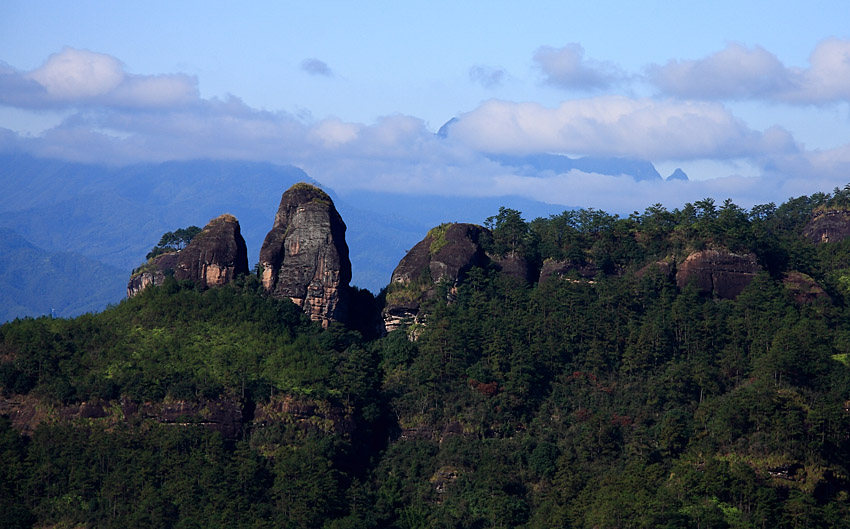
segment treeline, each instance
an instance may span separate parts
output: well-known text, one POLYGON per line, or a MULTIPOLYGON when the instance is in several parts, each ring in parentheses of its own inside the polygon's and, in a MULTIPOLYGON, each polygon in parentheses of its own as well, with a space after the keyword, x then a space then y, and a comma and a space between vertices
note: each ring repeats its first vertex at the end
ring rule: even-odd
POLYGON ((67 406, 84 401, 238 399, 249 410, 284 394, 353 410, 354 429, 311 428, 286 420, 248 427, 233 440, 199 426, 164 425, 148 419, 45 421, 29 436, 20 435, 0 419, 0 517, 7 526, 420 528, 551 527, 741 528, 850 527, 850 313, 850 241, 815 245, 800 234, 816 211, 846 209, 850 193, 847 189, 746 209, 705 200, 670 211, 658 205, 625 218, 585 209, 526 222, 518 211, 503 209, 485 222, 494 234, 487 248, 492 254, 521 256, 538 268, 552 259, 595 268, 596 274, 530 284, 489 269, 472 269, 460 285, 442 285, 425 306, 425 324, 371 341, 336 324, 323 331, 289 303, 265 297, 253 275, 227 287, 201 292, 170 280, 99 314, 69 320, 23 319, 0 327, 0 381, 7 402, 34 396, 45 406, 67 406), (711 299, 691 286, 679 289, 671 276, 646 264, 718 246, 738 252, 753 252, 764 269, 734 300, 711 299), (782 280, 790 270, 806 274, 826 291, 803 301, 782 280))

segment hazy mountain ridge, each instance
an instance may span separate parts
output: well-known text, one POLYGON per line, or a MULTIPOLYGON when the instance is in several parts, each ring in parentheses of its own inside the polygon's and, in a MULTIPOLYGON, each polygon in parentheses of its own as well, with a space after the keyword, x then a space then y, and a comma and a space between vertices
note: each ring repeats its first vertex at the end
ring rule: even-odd
MULTIPOLYGON (((263 239, 272 225, 281 193, 297 182, 317 183, 298 167, 250 162, 204 160, 112 167, 65 162, 22 155, 0 155, 0 172, 10 191, 0 196, 0 227, 11 229, 36 246, 50 252, 71 252, 104 263, 105 282, 117 286, 109 302, 116 302, 124 296, 124 288, 118 288, 164 232, 191 225, 203 226, 211 219, 228 212, 239 220, 247 246, 250 264, 256 263, 263 239)), ((472 199, 437 196, 412 196, 379 192, 351 192, 341 198, 332 190, 326 188, 347 224, 346 238, 351 248, 353 284, 376 292, 386 285, 396 263, 422 236, 422 232, 446 219, 480 222, 497 211, 500 205, 508 205, 530 212, 528 216, 547 215, 564 209, 514 197, 493 197, 472 199)), ((26 297, 27 292, 18 290, 18 295, 26 297)))
POLYGON ((107 304, 121 301, 115 294, 126 283, 122 270, 104 264, 81 255, 67 252, 50 252, 35 246, 12 230, 0 228, 0 309, 0 323, 18 317, 52 315, 59 317, 72 317, 85 313, 103 310, 107 304))

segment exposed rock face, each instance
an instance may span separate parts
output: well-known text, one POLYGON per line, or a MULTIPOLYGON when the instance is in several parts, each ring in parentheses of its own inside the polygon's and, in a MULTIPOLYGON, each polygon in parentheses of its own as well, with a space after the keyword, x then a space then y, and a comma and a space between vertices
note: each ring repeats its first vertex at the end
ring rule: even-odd
POLYGON ((700 292, 724 299, 734 299, 750 282, 761 269, 753 253, 741 254, 736 254, 726 250, 706 250, 691 254, 678 266, 676 274, 676 281, 679 288, 683 288, 691 282, 695 283, 700 292))
POLYGON ((349 436, 356 431, 356 423, 353 417, 354 409, 312 399, 287 395, 279 395, 271 398, 269 402, 258 404, 254 415, 253 426, 260 428, 276 423, 295 424, 305 431, 318 431, 326 433, 334 433, 344 436, 349 436))
POLYGON ((825 291, 814 279, 807 275, 796 271, 792 271, 785 274, 783 278, 783 285, 792 292, 796 303, 805 304, 815 303, 819 300, 829 299, 829 295, 825 291))
POLYGON ((178 262, 178 252, 173 252, 162 254, 150 260, 139 268, 132 274, 127 287, 127 297, 133 297, 149 285, 160 285, 164 282, 166 277, 173 275, 178 262))
POLYGON ((832 210, 821 212, 813 216, 812 220, 804 227, 803 232, 804 236, 816 244, 820 243, 837 242, 849 236, 850 236, 850 211, 838 210, 832 210))
POLYGON ((478 225, 461 223, 454 223, 439 226, 429 231, 426 237, 411 249, 399 263, 392 275, 391 282, 406 284, 424 277, 434 283, 446 280, 454 282, 461 280, 472 266, 486 266, 488 259, 480 244, 480 239, 488 230, 478 225))
POLYGON ((241 234, 238 221, 231 215, 225 214, 211 220, 199 234, 195 236, 187 247, 179 251, 159 255, 135 271, 129 280, 127 289, 128 297, 132 297, 149 285, 161 285, 168 276, 172 275, 179 280, 190 280, 202 287, 221 286, 232 281, 239 275, 243 275, 249 273, 246 244, 241 234))
POLYGON ((387 296, 387 304, 382 314, 385 331, 390 332, 407 323, 417 322, 421 302, 434 296, 436 283, 446 282, 454 286, 465 277, 467 272, 474 266, 485 267, 490 261, 480 243, 483 236, 488 233, 488 229, 472 224, 457 223, 442 225, 430 230, 426 237, 412 248, 399 263, 393 273, 387 296))
POLYGON ((232 398, 189 400, 171 400, 151 402, 137 402, 125 399, 109 401, 99 400, 59 406, 44 402, 31 395, 12 395, 7 397, 0 394, 0 414, 9 417, 15 430, 30 436, 41 423, 74 422, 82 419, 102 421, 102 424, 113 425, 143 420, 176 427, 200 427, 219 432, 226 438, 239 438, 245 429, 263 428, 278 423, 295 425, 305 431, 317 431, 345 436, 349 436, 357 430, 353 407, 346 407, 326 401, 286 395, 275 395, 268 403, 258 403, 246 409, 248 404, 232 398))
POLYGON ((260 251, 259 262, 263 268, 262 281, 265 289, 272 295, 279 298, 289 298, 306 312, 312 320, 319 321, 326 327, 330 321, 344 321, 347 307, 349 283, 351 279, 351 266, 345 236, 346 227, 329 196, 323 191, 311 185, 302 183, 293 186, 283 194, 273 227, 267 235, 260 251))
POLYGON ((211 220, 201 232, 193 238, 189 245, 179 252, 177 265, 174 272, 175 278, 179 280, 189 279, 204 288, 223 285, 233 281, 237 276, 249 273, 246 245, 241 233, 238 221, 232 215, 226 214, 211 220))
POLYGON ((595 265, 591 264, 579 265, 575 264, 570 261, 550 259, 547 259, 543 264, 539 278, 539 283, 543 283, 553 277, 566 277, 572 275, 584 280, 592 280, 600 270, 595 265))
POLYGON ((671 262, 663 260, 650 263, 641 268, 635 274, 636 278, 641 278, 652 272, 656 272, 669 279, 672 275, 674 270, 671 262))
POLYGON ((523 257, 515 255, 507 255, 500 258, 497 257, 491 258, 496 265, 501 273, 519 280, 525 282, 529 281, 531 273, 528 263, 523 257))

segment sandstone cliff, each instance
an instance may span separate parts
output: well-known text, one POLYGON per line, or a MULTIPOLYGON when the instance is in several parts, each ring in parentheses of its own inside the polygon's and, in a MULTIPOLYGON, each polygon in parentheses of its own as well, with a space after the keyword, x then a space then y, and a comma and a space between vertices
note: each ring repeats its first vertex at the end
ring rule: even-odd
POLYGON ((345 321, 351 276, 351 266, 345 236, 346 227, 329 196, 322 190, 308 184, 301 183, 289 188, 282 196, 272 229, 266 236, 259 255, 259 262, 262 268, 262 282, 265 289, 273 296, 279 298, 289 298, 314 320, 327 326, 330 321, 345 321))
POLYGON ((166 277, 173 276, 178 260, 178 252, 173 252, 162 254, 151 259, 132 273, 127 288, 127 297, 133 297, 145 288, 151 285, 160 285, 164 282, 166 277))
POLYGON ((837 242, 849 236, 850 236, 850 211, 834 209, 835 210, 821 211, 814 214, 811 221, 803 228, 803 235, 816 244, 820 243, 837 242))
POLYGON ((482 240, 489 232, 486 228, 471 224, 456 223, 441 225, 430 230, 425 238, 414 246, 402 259, 394 271, 387 292, 386 305, 382 314, 385 331, 390 332, 405 324, 419 321, 419 310, 422 303, 434 298, 437 284, 445 282, 452 288, 462 281, 472 267, 486 267, 490 261, 481 244, 482 240))
POLYGON ((179 251, 160 255, 150 260, 135 271, 129 280, 127 290, 128 297, 132 297, 149 285, 161 285, 168 276, 173 276, 178 280, 189 280, 202 287, 221 286, 232 281, 238 276, 248 273, 247 249, 237 219, 231 215, 225 214, 211 220, 199 234, 195 236, 187 247, 179 251))
POLYGON ((294 425, 303 431, 330 433, 347 437, 355 432, 354 409, 331 401, 284 394, 275 395, 266 402, 245 402, 239 399, 224 396, 217 399, 170 399, 152 402, 138 402, 125 398, 117 400, 95 400, 59 406, 31 395, 6 395, 0 394, 0 414, 9 417, 13 428, 26 435, 32 435, 41 423, 71 422, 98 422, 110 426, 125 423, 138 424, 141 420, 177 427, 200 427, 220 432, 226 438, 233 439, 241 437, 245 430, 257 430, 277 424, 294 425))
POLYGON ((700 292, 723 299, 735 299, 761 269, 753 253, 739 254, 733 253, 725 249, 717 249, 696 252, 691 254, 677 267, 676 282, 679 288, 683 288, 690 283, 694 283, 700 292))
POLYGON ((594 264, 590 263, 579 265, 567 260, 546 259, 540 271, 539 282, 543 283, 553 277, 581 280, 592 280, 600 270, 594 264))
POLYGON ((246 245, 241 233, 237 219, 231 215, 225 214, 211 220, 203 230, 179 254, 177 265, 174 274, 177 280, 189 279, 204 288, 214 286, 221 286, 232 281, 238 276, 249 273, 246 245))

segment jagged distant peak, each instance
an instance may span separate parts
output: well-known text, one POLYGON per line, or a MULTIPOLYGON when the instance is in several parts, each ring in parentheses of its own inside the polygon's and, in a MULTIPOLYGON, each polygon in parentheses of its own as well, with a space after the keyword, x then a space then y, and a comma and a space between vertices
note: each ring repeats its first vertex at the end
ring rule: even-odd
POLYGON ((676 168, 673 173, 672 173, 665 179, 668 181, 672 180, 676 180, 689 181, 687 174, 680 168, 676 168))
POLYGON ((652 180, 661 180, 661 176, 652 162, 640 158, 586 156, 578 158, 571 158, 565 155, 548 153, 535 153, 523 155, 511 155, 497 154, 487 155, 490 159, 503 165, 521 169, 529 168, 533 171, 553 171, 557 173, 564 173, 574 170, 591 173, 616 176, 625 175, 630 176, 637 181, 652 180))
POLYGON ((455 116, 441 126, 436 135, 441 138, 445 138, 448 137, 448 132, 451 126, 458 122, 458 120, 455 116))

